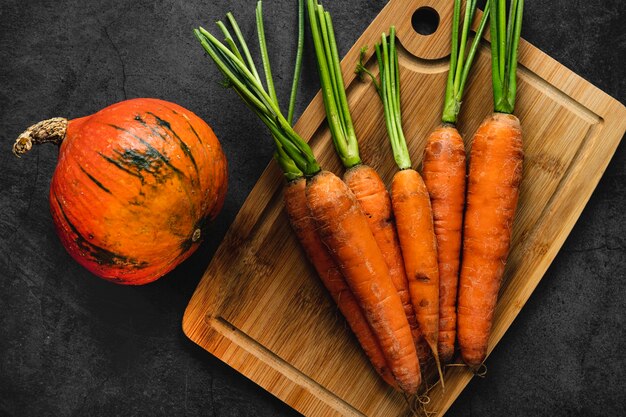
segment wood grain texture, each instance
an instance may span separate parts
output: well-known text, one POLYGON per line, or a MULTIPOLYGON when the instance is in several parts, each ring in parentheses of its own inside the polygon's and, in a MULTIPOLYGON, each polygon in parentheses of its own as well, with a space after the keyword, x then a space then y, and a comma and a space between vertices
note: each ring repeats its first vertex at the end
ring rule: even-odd
MULTIPOLYGON (((271 162, 243 206, 212 261, 187 308, 182 329, 195 342, 306 416, 408 415, 409 409, 403 397, 385 386, 372 369, 300 249, 283 211, 282 194, 283 178, 278 168, 271 162)), ((490 352, 508 328, 546 271, 580 214, 626 130, 626 109, 616 101, 523 40, 521 44, 517 112, 524 131, 525 165, 510 254, 503 281, 490 342, 490 352)), ((388 184, 396 167, 387 140, 381 105, 371 84, 356 81, 353 71, 361 46, 374 44, 392 23, 396 25, 400 44, 403 120, 412 160, 419 166, 427 135, 439 122, 448 65, 451 2, 444 0, 391 0, 343 59, 342 66, 363 160, 375 168, 388 184), (424 5, 437 10, 442 21, 434 35, 424 36, 415 33, 410 22, 413 12, 424 5)), ((459 131, 467 139, 492 109, 489 50, 487 42, 478 55, 459 122, 459 131)), ((295 127, 308 141, 324 169, 341 172, 324 119, 322 99, 318 93, 295 127)), ((428 393, 432 400, 427 409, 442 415, 473 376, 465 368, 447 368, 445 393, 436 387, 428 393)), ((370 50, 369 65, 376 72, 370 50)))

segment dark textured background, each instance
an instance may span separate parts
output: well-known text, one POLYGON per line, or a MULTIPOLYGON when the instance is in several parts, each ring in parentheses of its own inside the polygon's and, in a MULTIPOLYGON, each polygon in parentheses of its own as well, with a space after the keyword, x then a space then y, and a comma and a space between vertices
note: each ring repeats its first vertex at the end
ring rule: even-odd
MULTIPOLYGON (((271 148, 252 145, 265 130, 232 93, 217 86, 220 78, 191 35, 193 25, 208 25, 232 9, 246 33, 253 34, 254 1, 141 0, 88 2, 77 0, 42 1, 3 0, 0 6, 0 353, 0 415, 19 416, 155 415, 172 416, 295 416, 295 412, 187 340, 180 329, 185 306, 224 233, 270 157, 271 148), (12 141, 28 125, 51 116, 79 117, 125 98, 156 96, 192 109, 213 126, 230 161, 230 186, 225 208, 213 226, 213 235, 187 263, 156 283, 138 288, 119 286, 97 279, 70 259, 54 234, 47 195, 57 153, 53 146, 40 147, 20 161, 9 154, 12 141)), ((521 416, 618 415, 626 406, 625 348, 626 268, 626 147, 622 143, 578 223, 543 280, 488 362, 488 378, 474 379, 449 412, 450 416, 521 416)), ((625 103, 626 3, 622 0, 556 0, 547 2, 527 1, 524 37, 619 100, 625 103)), ((295 2, 287 0, 265 2, 266 26, 280 96, 285 100, 292 70, 295 2)), ((343 54, 387 2, 353 0, 329 3, 338 27, 338 41, 343 54)), ((301 112, 318 87, 311 49, 307 51, 297 111, 301 112)))

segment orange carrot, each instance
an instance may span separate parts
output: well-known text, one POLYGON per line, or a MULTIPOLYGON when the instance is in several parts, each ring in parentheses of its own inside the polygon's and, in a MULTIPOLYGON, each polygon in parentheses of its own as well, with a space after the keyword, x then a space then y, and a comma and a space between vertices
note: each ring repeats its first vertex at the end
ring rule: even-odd
POLYGON ((463 359, 468 366, 476 370, 486 357, 495 307, 509 249, 513 222, 517 205, 522 174, 523 157, 522 132, 519 119, 513 115, 516 93, 516 77, 517 57, 524 0, 512 0, 508 25, 505 21, 506 11, 504 2, 491 1, 491 16, 492 77, 495 113, 485 119, 474 136, 470 157, 466 213, 464 226, 463 249, 458 305, 458 339, 463 359))
POLYGON ((395 160, 400 170, 394 176, 391 187, 391 200, 400 245, 409 287, 409 292, 421 335, 428 348, 422 351, 432 352, 441 376, 441 370, 438 357, 437 344, 439 319, 439 276, 437 260, 437 248, 434 231, 431 207, 428 193, 420 174, 411 168, 411 162, 402 127, 400 99, 400 77, 398 59, 395 42, 395 28, 391 26, 389 39, 383 33, 380 44, 376 44, 376 54, 380 71, 380 83, 377 83, 376 77, 363 66, 362 61, 357 68, 357 72, 367 72, 372 79, 382 100, 386 124, 395 160))
POLYGON ((315 225, 309 211, 305 192, 306 180, 301 177, 287 183, 284 194, 285 207, 291 224, 307 256, 316 270, 320 278, 346 320, 375 369, 387 383, 393 386, 396 385, 387 365, 384 354, 357 301, 345 280, 336 263, 332 258, 316 232, 315 225))
POLYGON ((360 164, 347 170, 344 175, 344 180, 359 202, 366 216, 374 237, 384 257, 389 270, 389 274, 403 305, 404 309, 416 346, 419 359, 423 364, 429 354, 428 349, 423 349, 423 344, 419 343, 422 338, 409 292, 408 283, 405 271, 404 262, 395 226, 389 193, 376 170, 364 164, 360 164))
POLYGON ((306 189, 307 200, 311 213, 319 227, 318 233, 338 265, 364 313, 381 346, 391 371, 401 390, 410 395, 415 394, 421 382, 419 364, 408 322, 400 298, 393 285, 383 256, 369 228, 367 219, 354 195, 343 181, 330 172, 323 171, 310 179, 306 189))
POLYGON ((426 187, 419 173, 412 169, 403 169, 395 174, 391 186, 391 194, 394 214, 396 219, 396 225, 404 259, 411 297, 421 331, 436 360, 438 356, 437 345, 439 319, 439 274, 437 260, 437 246, 435 238, 430 200, 426 187))
POLYGON ((412 316, 408 300, 406 279, 401 254, 393 224, 389 195, 381 178, 373 168, 363 164, 360 158, 358 144, 347 101, 334 35, 331 17, 316 0, 310 0, 308 4, 312 31, 326 113, 336 151, 345 169, 344 180, 356 197, 366 214, 373 234, 383 254, 393 281, 402 299, 407 301, 406 306, 408 315, 412 316))
POLYGON ((488 4, 466 59, 465 48, 470 28, 476 9, 476 2, 466 2, 466 6, 462 29, 459 34, 461 23, 461 0, 455 0, 452 29, 451 60, 446 90, 442 120, 443 124, 434 130, 428 138, 424 153, 423 164, 424 181, 430 195, 434 220, 435 232, 437 239, 440 282, 438 353, 443 364, 451 361, 454 355, 456 330, 456 305, 460 263, 461 245, 461 236, 465 198, 466 174, 466 160, 463 140, 455 126, 461 106, 465 84, 489 15, 488 4))
POLYGON ((434 221, 434 229, 437 240, 437 246, 439 273, 439 319, 438 352, 443 363, 449 362, 454 354, 456 326, 456 308, 457 288, 460 264, 461 236, 465 195, 465 180, 466 172, 465 149, 463 141, 455 127, 443 125, 437 129, 429 136, 424 154, 423 165, 424 180, 430 196, 434 221))
POLYGON ((372 168, 362 164, 359 153, 358 143, 348 105, 331 16, 316 0, 308 0, 308 7, 311 31, 318 65, 318 70, 327 118, 335 148, 346 171, 344 179, 365 213, 368 226, 378 249, 382 254, 388 272, 377 280, 382 281, 389 277, 404 310, 404 320, 408 323, 415 342, 419 337, 418 326, 408 292, 408 284, 405 276, 401 252, 393 225, 389 196, 380 177, 372 168))
POLYGON ((483 122, 474 137, 470 158, 466 216, 465 220, 463 246, 463 259, 459 289, 458 312, 458 337, 463 359, 470 367, 477 368, 482 363, 486 356, 491 326, 501 280, 509 249, 512 224, 517 204, 520 183, 522 178, 523 151, 522 146, 522 133, 519 121, 514 115, 495 113, 483 122))

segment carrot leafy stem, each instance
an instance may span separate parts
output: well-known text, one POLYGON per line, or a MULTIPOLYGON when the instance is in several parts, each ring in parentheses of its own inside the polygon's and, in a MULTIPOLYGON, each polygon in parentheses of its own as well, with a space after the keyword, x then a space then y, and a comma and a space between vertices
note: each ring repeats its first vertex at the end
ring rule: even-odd
POLYGON ((393 153, 394 157, 399 169, 406 169, 411 168, 411 162, 407 145, 402 126, 400 94, 400 78, 398 58, 396 44, 395 27, 391 26, 390 31, 389 38, 383 33, 381 37, 381 44, 376 45, 376 54, 379 66, 381 82, 380 83, 380 93, 383 103, 385 117, 393 153))
POLYGON ((272 75, 264 28, 262 10, 262 1, 258 1, 256 9, 256 23, 260 49, 263 66, 266 79, 267 88, 268 88, 270 96, 274 102, 274 103, 278 105, 278 101, 272 75))
POLYGON ((461 106, 463 95, 469 72, 471 67, 485 29, 490 12, 489 3, 493 0, 488 0, 476 34, 466 55, 466 47, 469 35, 471 23, 474 19, 475 14, 477 7, 477 0, 467 0, 463 17, 463 25, 461 28, 461 0, 455 0, 454 5, 452 31, 451 46, 450 67, 446 89, 443 114, 441 120, 445 123, 456 123, 461 106))
POLYGON ((519 44, 521 31, 524 0, 511 0, 507 23, 506 10, 506 0, 492 0, 489 6, 492 16, 491 31, 492 77, 494 100, 494 111, 505 113, 513 113, 515 105, 517 89, 517 80, 516 75, 519 44))
POLYGON ((396 45, 396 27, 391 26, 388 37, 384 32, 381 36, 381 42, 375 45, 376 58, 378 62, 380 82, 378 82, 375 76, 363 63, 367 48, 362 48, 360 61, 355 71, 361 78, 365 75, 370 77, 382 101, 385 121, 395 161, 401 170, 411 168, 411 160, 402 127, 402 121, 400 95, 400 78, 398 56, 396 45))
POLYGON ((314 47, 316 54, 322 94, 328 122, 333 142, 344 167, 349 168, 361 163, 356 135, 348 106, 332 20, 330 15, 317 0, 308 0, 307 5, 314 47))
POLYGON ((304 0, 298 0, 298 33, 297 50, 291 91, 288 110, 288 119, 289 123, 293 123, 297 91, 301 72, 303 55, 304 37, 304 0))
MULTIPOLYGON (((246 104, 263 122, 269 129, 272 134, 276 147, 275 157, 289 180, 304 176, 312 176, 321 170, 309 146, 291 127, 291 117, 285 118, 279 106, 271 71, 263 24, 261 0, 257 3, 256 16, 257 30, 266 82, 264 87, 244 37, 233 15, 228 13, 227 18, 231 30, 221 20, 217 25, 225 37, 226 45, 201 26, 193 31, 201 45, 234 89, 246 104), (231 36, 230 30, 234 33, 235 37, 231 36)), ((297 69, 292 88, 292 100, 295 101, 295 92, 298 82, 299 69, 297 69)), ((300 32, 302 30, 303 18, 300 18, 300 32)), ((298 48, 302 49, 302 42, 299 42, 298 48)), ((301 57, 301 50, 297 53, 301 57)))
POLYGON ((361 81, 365 81, 363 80, 366 74, 372 81, 379 95, 381 94, 380 89, 381 87, 376 77, 365 65, 365 60, 367 53, 368 47, 366 46, 361 48, 360 54, 360 58, 355 70, 355 74, 358 76, 361 81))

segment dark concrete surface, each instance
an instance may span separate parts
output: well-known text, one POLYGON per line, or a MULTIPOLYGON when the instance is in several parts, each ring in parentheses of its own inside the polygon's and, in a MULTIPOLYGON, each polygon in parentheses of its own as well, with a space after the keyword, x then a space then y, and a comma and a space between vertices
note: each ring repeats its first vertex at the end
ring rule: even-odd
MULTIPOLYGON (((254 30, 254 1, 198 0, 78 1, 3 0, 0 5, 0 346, 0 416, 293 416, 298 414, 186 339, 181 330, 181 320, 186 304, 226 230, 271 156, 271 147, 252 145, 266 131, 233 93, 218 86, 220 78, 193 38, 191 28, 199 24, 209 25, 232 9, 247 34, 254 30), (139 288, 116 286, 92 276, 69 257, 54 233, 47 196, 57 152, 52 146, 39 148, 20 161, 9 152, 14 138, 29 124, 51 116, 81 117, 124 98, 154 96, 179 103, 200 115, 213 126, 230 161, 230 186, 225 208, 212 227, 212 235, 189 261, 158 282, 139 288)), ((626 406, 625 318, 626 302, 626 147, 622 143, 578 223, 549 271, 487 363, 490 372, 485 379, 474 379, 449 412, 448 416, 617 416, 626 406)), ((626 4, 625 0, 527 1, 524 31, 525 38, 624 103, 626 99, 626 29, 626 4)), ((282 0, 265 3, 266 28, 281 99, 286 100, 293 58, 294 1, 282 0)), ((343 54, 387 2, 350 0, 329 4, 337 23, 340 49, 343 54)), ((298 114, 319 87, 310 48, 306 55, 298 114)))

